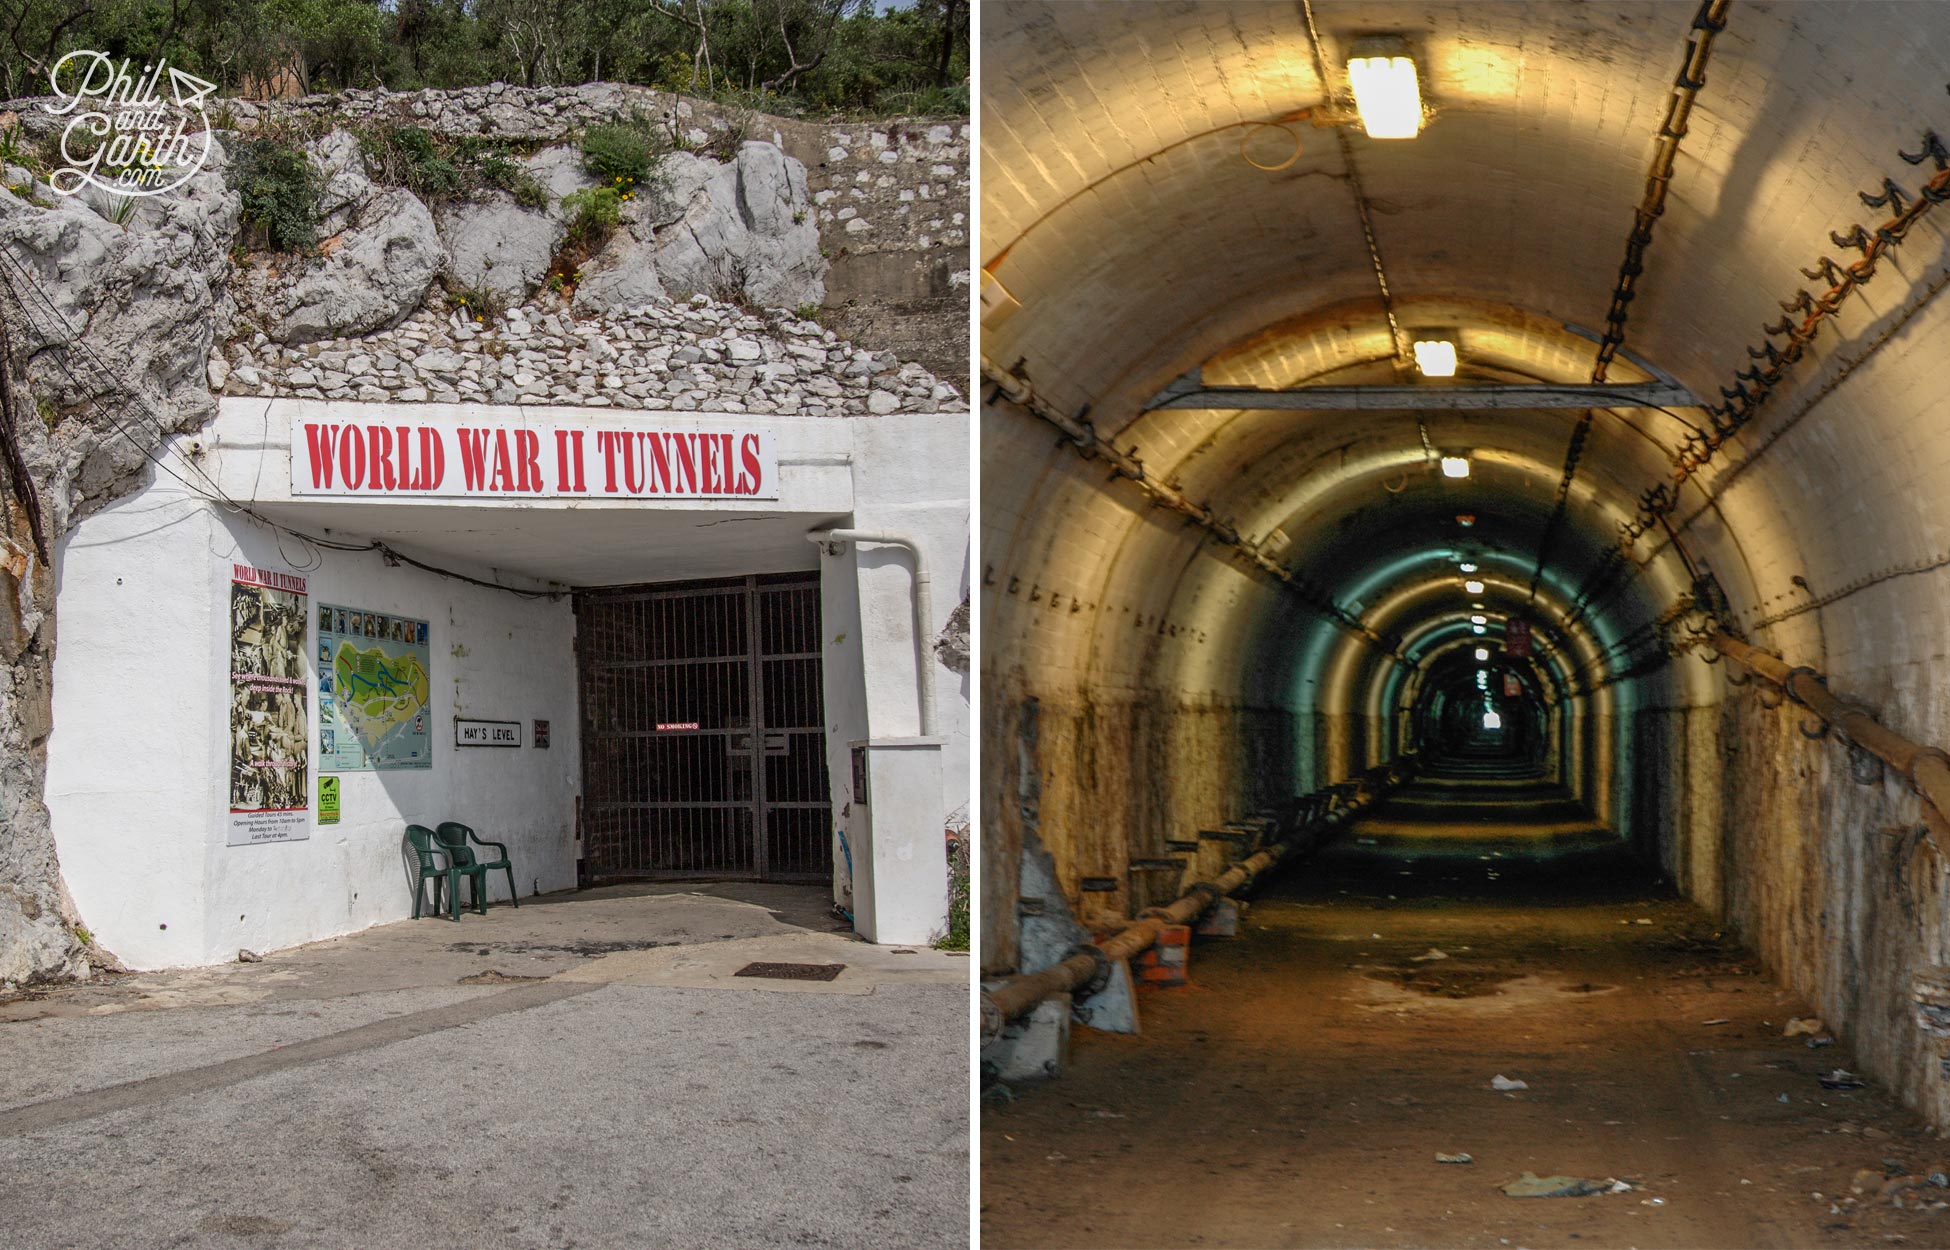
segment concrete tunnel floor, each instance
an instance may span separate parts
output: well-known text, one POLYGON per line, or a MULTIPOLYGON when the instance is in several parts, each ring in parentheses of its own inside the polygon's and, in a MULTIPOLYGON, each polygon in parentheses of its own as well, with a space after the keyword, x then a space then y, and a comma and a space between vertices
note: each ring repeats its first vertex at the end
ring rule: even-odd
POLYGON ((1490 827, 1477 818, 1439 825, 1409 790, 1320 853, 1262 886, 1238 939, 1194 939, 1189 986, 1140 990, 1141 1036, 1076 1030, 1069 1067, 1060 1080, 985 1092, 982 1114, 982 1241, 986 1247, 1802 1247, 1950 1245, 1950 1192, 1924 1179, 1950 1165, 1950 1149, 1883 1089, 1828 1090, 1819 1077, 1854 1064, 1845 1035, 1823 1049, 1782 1034, 1789 1019, 1812 1016, 1702 914, 1588 821, 1490 827), (1525 1172, 1630 1181, 1632 1191, 1577 1198, 1511 1198, 1497 1188, 1525 1172), (1497 1075, 1527 1082, 1523 1091, 1493 1090, 1497 1075), (1437 1163, 1437 1153, 1472 1155, 1468 1165, 1437 1163))
POLYGON ((223 967, 133 974, 0 1000, 0 1237, 6 1246, 549 1247, 965 1247, 968 1227, 967 959, 923 948, 876 947, 834 930, 824 887, 688 883, 608 887, 491 906, 488 914, 401 922, 223 967), (846 964, 833 982, 777 981, 731 975, 750 961, 846 964))

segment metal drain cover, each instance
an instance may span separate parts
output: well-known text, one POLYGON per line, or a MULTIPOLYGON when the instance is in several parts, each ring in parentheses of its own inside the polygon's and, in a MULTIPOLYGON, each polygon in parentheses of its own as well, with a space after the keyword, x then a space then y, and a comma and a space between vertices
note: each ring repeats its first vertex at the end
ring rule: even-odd
POLYGON ((808 981, 832 981, 846 968, 844 964, 820 964, 753 962, 736 971, 733 976, 808 981))

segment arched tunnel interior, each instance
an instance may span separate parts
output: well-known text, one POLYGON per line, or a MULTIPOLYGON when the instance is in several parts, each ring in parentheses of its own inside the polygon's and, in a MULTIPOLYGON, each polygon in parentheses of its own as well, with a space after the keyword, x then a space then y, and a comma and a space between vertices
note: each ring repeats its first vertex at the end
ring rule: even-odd
POLYGON ((1370 806, 1251 886, 1236 937, 1193 938, 1186 987, 1142 989, 1134 1037, 1078 1029, 1062 1079, 990 1101, 984 1117, 984 1239, 997 1244, 1185 1244, 1500 1244, 1555 1244, 1576 1229, 1607 1244, 1835 1244, 1950 1235, 1914 1189, 1878 1187, 1923 1168, 1950 1118, 1949 897, 1928 773, 1950 734, 1950 432, 1947 214, 1950 6, 1895 3, 1007 3, 983 6, 982 972, 992 986, 1052 964, 1032 919, 1060 910, 1098 944, 1195 882, 1201 834, 1279 827, 1303 797, 1399 765, 1370 806), (1348 67, 1370 54, 1413 62, 1422 118, 1410 137, 1373 138, 1348 67), (1502 1169, 1629 1181, 1603 1203, 1509 1205, 1502 1169), (1236 1168, 1291 1178, 1308 1199, 1238 1193, 1236 1168), (1481 1130, 1476 1175, 1432 1162, 1481 1130), (1489 1087, 1522 1061, 1546 1094, 1489 1087), (1128 1137, 1197 1133, 1193 1157, 1128 1137))

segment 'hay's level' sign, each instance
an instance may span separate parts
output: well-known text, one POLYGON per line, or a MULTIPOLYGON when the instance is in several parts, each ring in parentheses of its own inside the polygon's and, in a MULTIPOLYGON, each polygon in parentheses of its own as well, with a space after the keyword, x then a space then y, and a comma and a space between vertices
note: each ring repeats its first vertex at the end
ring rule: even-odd
POLYGON ((620 428, 559 419, 518 423, 439 420, 345 422, 302 416, 292 420, 292 489, 293 495, 726 499, 778 498, 776 438, 770 430, 733 426, 691 426, 652 421, 620 428))

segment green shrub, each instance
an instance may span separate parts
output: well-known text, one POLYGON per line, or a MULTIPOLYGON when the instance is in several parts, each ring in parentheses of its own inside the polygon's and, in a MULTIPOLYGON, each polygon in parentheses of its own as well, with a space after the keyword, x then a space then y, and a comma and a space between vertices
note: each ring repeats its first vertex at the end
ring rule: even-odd
POLYGON ((319 180, 304 152, 271 138, 247 141, 238 148, 226 168, 227 184, 241 195, 241 217, 246 226, 258 233, 272 250, 294 253, 308 252, 315 242, 319 180))
POLYGON ((537 179, 523 171, 510 189, 517 204, 523 207, 535 210, 545 209, 550 197, 548 189, 537 179))
POLYGON ((450 299, 450 308, 479 323, 498 321, 506 313, 506 300, 498 293, 485 287, 458 287, 450 284, 447 289, 450 299))
POLYGON ((565 246, 580 250, 585 256, 599 250, 621 222, 621 204, 632 193, 618 190, 616 185, 599 185, 564 196, 560 203, 568 216, 565 246))
POLYGON ((23 167, 36 174, 46 172, 39 154, 17 121, 0 129, 0 163, 23 167))
POLYGON ((360 133, 361 144, 383 182, 406 187, 423 200, 433 201, 454 196, 465 189, 466 179, 446 144, 430 132, 418 126, 398 126, 380 130, 365 130, 360 133))
POLYGON ((547 207, 549 196, 547 189, 517 161, 504 153, 489 151, 479 156, 474 167, 482 184, 511 193, 517 204, 526 208, 539 210, 547 207))
POLYGON ((959 836, 950 836, 948 840, 949 906, 947 934, 935 944, 937 949, 956 951, 970 950, 970 876, 968 831, 965 826, 958 831, 959 836))
POLYGON ((590 127, 582 136, 581 148, 585 168, 605 185, 621 187, 631 191, 648 182, 657 163, 668 147, 653 124, 638 118, 627 122, 602 124, 590 127))

